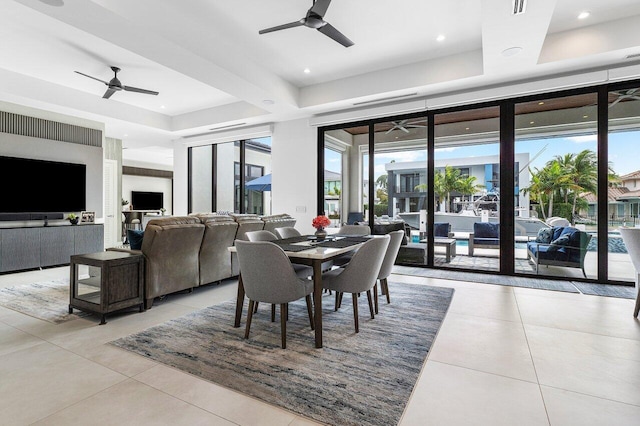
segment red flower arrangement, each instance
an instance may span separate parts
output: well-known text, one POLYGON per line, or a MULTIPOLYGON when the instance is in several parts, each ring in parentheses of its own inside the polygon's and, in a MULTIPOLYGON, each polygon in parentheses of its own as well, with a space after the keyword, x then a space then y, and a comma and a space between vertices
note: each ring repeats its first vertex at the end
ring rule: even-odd
POLYGON ((326 216, 322 215, 315 217, 312 221, 312 226, 317 229, 319 230, 330 225, 331 221, 326 216))

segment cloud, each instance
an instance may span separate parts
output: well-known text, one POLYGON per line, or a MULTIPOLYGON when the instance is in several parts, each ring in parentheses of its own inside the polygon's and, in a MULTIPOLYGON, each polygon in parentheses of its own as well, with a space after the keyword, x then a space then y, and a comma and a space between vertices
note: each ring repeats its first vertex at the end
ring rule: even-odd
POLYGON ((584 135, 571 137, 567 137, 566 139, 575 143, 580 143, 597 142, 597 135, 593 134, 595 135, 584 135))
POLYGON ((435 148, 435 152, 451 152, 457 150, 455 149, 459 149, 456 147, 449 147, 445 148, 435 148))

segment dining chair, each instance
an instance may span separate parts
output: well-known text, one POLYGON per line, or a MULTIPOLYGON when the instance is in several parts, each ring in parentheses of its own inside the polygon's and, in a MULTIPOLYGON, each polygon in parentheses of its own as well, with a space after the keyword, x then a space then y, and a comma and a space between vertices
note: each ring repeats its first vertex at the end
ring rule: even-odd
POLYGON ((271 242, 261 241, 257 242, 237 241, 236 246, 245 293, 249 300, 249 304, 244 338, 248 340, 255 305, 258 301, 280 306, 281 332, 281 348, 286 349, 286 324, 288 313, 288 303, 305 297, 311 329, 314 330, 314 325, 311 301, 311 296, 314 286, 312 281, 298 278, 289 259, 282 248, 271 242))
MULTIPOLYGON (((246 233, 247 240, 251 242, 256 242, 265 241, 270 242, 278 240, 278 237, 270 231, 262 230, 255 231, 251 231, 246 233)), ((307 266, 298 264, 291 264, 294 270, 299 278, 306 279, 313 276, 313 269, 311 266, 307 266)), ((273 323, 275 320, 275 305, 271 305, 271 319, 273 323)), ((256 313, 259 306, 257 302, 254 307, 256 313)), ((241 274, 243 269, 240 269, 241 274)), ((244 279, 244 273, 243 276, 244 279)))
POLYGON ((371 234, 371 228, 367 225, 342 225, 338 230, 337 234, 341 235, 360 236, 365 236, 371 234))
POLYGON ((261 230, 251 231, 245 234, 248 240, 252 242, 265 241, 274 241, 278 239, 276 235, 269 231, 261 230))
MULTIPOLYGON (((343 236, 365 236, 371 234, 371 228, 367 225, 342 225, 338 230, 337 234, 343 236)), ((351 259, 355 252, 350 252, 338 257, 333 260, 333 266, 343 266, 349 263, 351 259)))
POLYGON ((281 228, 276 228, 275 231, 277 235, 280 239, 282 239, 301 236, 301 233, 293 227, 279 227, 281 228))
POLYGON ((355 332, 359 333, 358 309, 357 302, 359 293, 366 292, 368 301, 371 318, 374 319, 374 310, 372 300, 371 290, 376 282, 390 239, 389 235, 385 235, 379 237, 373 238, 365 242, 357 251, 353 256, 349 264, 342 268, 336 268, 322 275, 323 288, 325 288, 336 291, 336 298, 338 299, 340 293, 351 293, 353 301, 353 308, 355 328, 355 332))
MULTIPOLYGON (((380 282, 381 291, 383 295, 386 295, 387 303, 390 303, 389 289, 387 279, 392 272, 393 267, 403 239, 405 235, 404 231, 400 230, 389 232, 390 241, 387 249, 377 278, 380 282)), ((374 297, 375 313, 378 314, 378 303, 377 280, 374 289, 374 297)))

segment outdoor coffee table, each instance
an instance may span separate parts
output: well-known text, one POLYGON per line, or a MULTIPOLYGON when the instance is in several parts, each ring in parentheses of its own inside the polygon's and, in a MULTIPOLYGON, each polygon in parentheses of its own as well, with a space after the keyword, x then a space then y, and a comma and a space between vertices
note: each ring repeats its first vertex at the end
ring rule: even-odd
MULTIPOLYGON (((434 239, 434 247, 445 247, 445 262, 448 263, 451 261, 451 257, 456 257, 456 240, 449 238, 438 238, 440 237, 434 239)), ((426 239, 419 241, 422 243, 426 243, 427 241, 426 239)))

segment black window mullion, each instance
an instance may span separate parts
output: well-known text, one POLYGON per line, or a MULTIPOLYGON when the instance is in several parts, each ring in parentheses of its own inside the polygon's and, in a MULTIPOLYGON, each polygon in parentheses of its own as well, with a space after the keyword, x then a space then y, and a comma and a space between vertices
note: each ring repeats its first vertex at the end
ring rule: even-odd
POLYGON ((322 128, 318 128, 317 135, 318 140, 317 147, 317 206, 316 211, 317 215, 324 215, 324 151, 325 146, 324 139, 324 132, 322 128))
POLYGON ((374 150, 375 146, 374 137, 374 124, 373 122, 368 125, 369 139, 368 138, 369 153, 369 163, 368 178, 369 182, 368 189, 368 201, 369 207, 368 222, 373 232, 374 218, 375 214, 374 207, 375 190, 374 173, 374 150))
POLYGON ((515 209, 514 194, 515 172, 514 168, 515 160, 515 110, 514 103, 508 101, 502 103, 500 107, 500 208, 499 216, 500 220, 500 274, 514 274, 515 252, 515 209))
POLYGON ((239 148, 240 160, 240 170, 239 183, 240 181, 239 190, 239 207, 240 213, 246 213, 245 198, 245 164, 246 160, 245 155, 245 140, 240 140, 239 148))
POLYGON ((435 192, 433 182, 434 182, 435 166, 435 131, 434 114, 430 112, 427 117, 427 202, 427 267, 434 267, 434 234, 433 230, 435 218, 435 192))
POLYGON ((188 186, 187 190, 188 194, 188 200, 187 213, 192 213, 192 194, 193 186, 192 181, 193 177, 192 172, 193 174, 192 163, 192 147, 189 147, 188 150, 187 167, 188 165, 188 186))
POLYGON ((597 149, 598 165, 597 215, 598 219, 597 229, 598 241, 597 255, 598 282, 607 282, 608 278, 608 86, 600 86, 598 89, 598 125, 597 129, 598 137, 597 149))
POLYGON ((211 211, 216 213, 217 209, 217 175, 216 171, 217 163, 217 144, 212 144, 211 157, 212 161, 211 176, 211 211))

